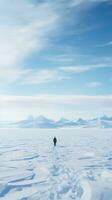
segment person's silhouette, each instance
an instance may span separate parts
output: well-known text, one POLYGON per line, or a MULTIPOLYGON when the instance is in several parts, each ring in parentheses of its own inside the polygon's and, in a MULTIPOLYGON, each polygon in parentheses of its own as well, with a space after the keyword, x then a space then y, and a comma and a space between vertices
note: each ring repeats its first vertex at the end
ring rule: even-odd
POLYGON ((54 146, 56 146, 57 140, 55 136, 53 139, 54 146))

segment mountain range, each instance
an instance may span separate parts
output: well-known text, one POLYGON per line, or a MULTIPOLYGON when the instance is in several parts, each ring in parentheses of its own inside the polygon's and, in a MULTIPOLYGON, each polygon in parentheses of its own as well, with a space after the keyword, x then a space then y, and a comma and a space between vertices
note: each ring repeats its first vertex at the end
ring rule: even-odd
POLYGON ((112 117, 104 116, 103 116, 99 118, 95 118, 86 120, 81 118, 74 120, 69 120, 65 118, 61 118, 61 119, 56 121, 51 119, 46 118, 48 117, 42 116, 35 117, 33 116, 29 116, 27 119, 19 121, 12 123, 8 123, 8 126, 18 128, 59 128, 72 127, 76 127, 91 128, 95 127, 104 128, 112 128, 112 117))

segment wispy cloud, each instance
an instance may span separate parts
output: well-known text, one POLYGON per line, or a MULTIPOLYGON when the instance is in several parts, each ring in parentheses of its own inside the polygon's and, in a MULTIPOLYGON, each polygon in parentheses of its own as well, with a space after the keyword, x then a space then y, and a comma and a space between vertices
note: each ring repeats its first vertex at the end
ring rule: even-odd
MULTIPOLYGON (((41 70, 28 70, 25 72, 24 70, 24 75, 21 79, 21 83, 24 84, 30 85, 37 84, 35 85, 42 84, 51 82, 55 82, 63 80, 71 79, 71 75, 73 74, 90 72, 94 70, 105 68, 112 67, 112 65, 107 63, 102 63, 100 64, 95 64, 76 66, 57 67, 54 69, 47 69, 45 68, 41 70)), ((92 82, 88 84, 88 87, 97 87, 102 85, 102 83, 98 82, 92 82)), ((64 59, 64 57, 61 58, 64 59)))
POLYGON ((97 46, 100 47, 108 47, 112 46, 112 41, 110 41, 108 42, 97 46))
POLYGON ((86 87, 93 88, 99 87, 103 85, 103 83, 96 81, 92 81, 94 82, 90 82, 86 85, 88 86, 86 87))
POLYGON ((74 6, 77 6, 83 3, 96 3, 107 2, 111 2, 111 0, 71 0, 71 4, 74 6))
POLYGON ((12 105, 15 102, 24 102, 22 103, 31 102, 44 103, 46 102, 50 104, 52 103, 55 104, 77 104, 83 104, 87 103, 88 105, 88 102, 92 103, 96 103, 98 104, 102 102, 103 103, 108 103, 108 106, 111 106, 112 102, 112 95, 81 95, 71 95, 55 94, 38 94, 40 95, 30 96, 15 96, 5 95, 0 96, 0 102, 12 102, 12 105))
POLYGON ((44 69, 42 70, 29 70, 24 78, 23 77, 22 84, 25 84, 30 85, 37 84, 35 85, 46 83, 60 81, 64 79, 68 79, 68 76, 63 75, 65 74, 60 73, 60 72, 57 68, 57 70, 44 69))
POLYGON ((9 80, 15 81, 16 78, 20 77, 23 69, 23 67, 22 67, 24 59, 28 57, 28 55, 34 51, 38 52, 42 50, 47 47, 48 42, 50 38, 51 33, 56 29, 57 25, 58 17, 51 4, 46 2, 41 4, 38 4, 38 6, 34 5, 28 1, 21 1, 23 0, 13 2, 13 6, 11 0, 8 0, 6 3, 2 1, 1 6, 1 12, 0 17, 1 15, 0 26, 0 65, 1 73, 0 80, 2 83, 3 79, 1 76, 4 77, 4 81, 9 80), (15 76, 12 75, 15 74, 15 76))
POLYGON ((90 66, 68 66, 64 67, 60 67, 60 71, 61 70, 65 72, 72 73, 81 73, 86 72, 91 70, 90 66))
POLYGON ((70 66, 61 67, 60 70, 71 73, 82 73, 95 70, 98 69, 107 68, 111 68, 112 67, 112 63, 106 62, 104 63, 92 64, 88 65, 70 66))

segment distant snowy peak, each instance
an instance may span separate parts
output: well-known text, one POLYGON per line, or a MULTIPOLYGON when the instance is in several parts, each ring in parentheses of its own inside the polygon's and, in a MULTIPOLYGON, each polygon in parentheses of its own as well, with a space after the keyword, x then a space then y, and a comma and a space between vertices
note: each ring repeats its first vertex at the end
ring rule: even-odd
POLYGON ((55 128, 56 127, 55 123, 56 122, 52 120, 45 117, 41 115, 42 116, 34 117, 31 116, 26 119, 27 120, 23 120, 21 121, 16 123, 17 126, 21 128, 55 128))
POLYGON ((75 121, 66 119, 65 118, 61 118, 61 119, 57 121, 57 126, 60 127, 68 127, 66 126, 70 127, 68 126, 74 126, 75 125, 75 121))
POLYGON ((81 118, 80 118, 76 121, 77 125, 82 125, 80 126, 85 125, 87 124, 87 120, 85 120, 81 118))
POLYGON ((104 116, 99 119, 102 120, 112 121, 112 117, 109 117, 104 115, 104 116))

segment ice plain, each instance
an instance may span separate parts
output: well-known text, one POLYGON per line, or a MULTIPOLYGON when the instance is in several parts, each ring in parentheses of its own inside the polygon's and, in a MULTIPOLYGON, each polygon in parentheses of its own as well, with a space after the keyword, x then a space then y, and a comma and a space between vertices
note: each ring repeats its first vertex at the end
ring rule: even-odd
POLYGON ((112 200, 112 129, 100 129, 92 128, 94 129, 74 128, 64 129, 0 129, 0 200, 74 200, 112 200), (54 149, 52 140, 55 135, 58 140, 58 145, 54 149))

